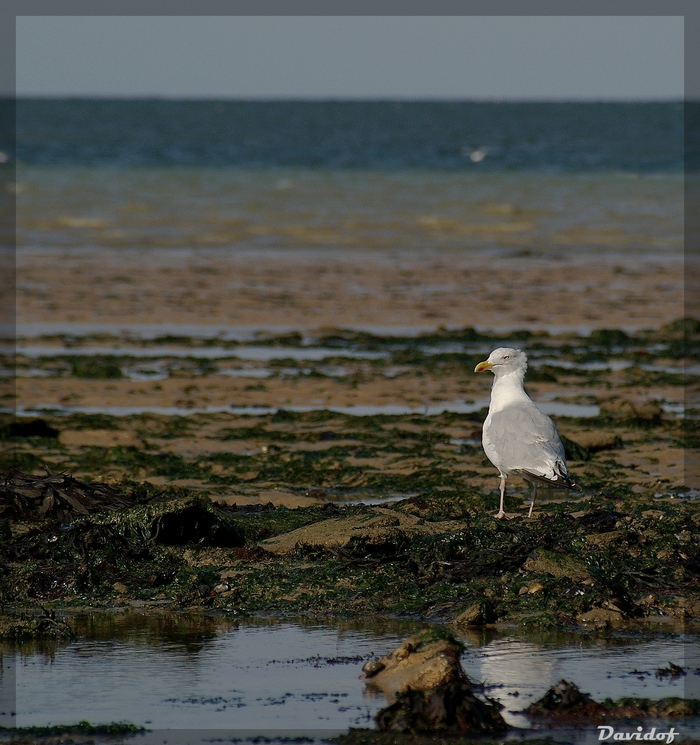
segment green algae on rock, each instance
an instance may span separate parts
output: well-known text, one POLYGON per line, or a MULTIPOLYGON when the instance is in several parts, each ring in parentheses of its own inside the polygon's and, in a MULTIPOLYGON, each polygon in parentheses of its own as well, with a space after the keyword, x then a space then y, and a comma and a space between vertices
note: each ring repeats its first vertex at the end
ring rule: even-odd
POLYGON ((603 613, 628 623, 670 616, 680 621, 700 620, 700 548, 690 540, 700 519, 697 502, 648 499, 637 494, 615 499, 595 496, 584 502, 543 505, 537 520, 494 521, 485 495, 466 490, 428 493, 384 506, 325 504, 296 508, 224 504, 185 489, 124 482, 110 487, 116 496, 114 505, 101 504, 93 512, 29 521, 16 514, 2 521, 3 540, 0 544, 0 588, 5 605, 28 607, 45 604, 106 606, 135 600, 179 607, 202 607, 242 616, 265 612, 284 615, 415 616, 443 623, 457 618, 472 606, 489 606, 483 621, 546 627, 589 624, 590 613, 603 613))
POLYGON ((548 690, 543 697, 531 704, 524 712, 530 719, 555 721, 560 724, 568 724, 594 721, 617 720, 672 719, 700 715, 700 700, 686 698, 670 697, 655 701, 644 698, 625 697, 617 700, 606 699, 602 702, 595 701, 588 694, 581 692, 575 684, 562 679, 548 690))

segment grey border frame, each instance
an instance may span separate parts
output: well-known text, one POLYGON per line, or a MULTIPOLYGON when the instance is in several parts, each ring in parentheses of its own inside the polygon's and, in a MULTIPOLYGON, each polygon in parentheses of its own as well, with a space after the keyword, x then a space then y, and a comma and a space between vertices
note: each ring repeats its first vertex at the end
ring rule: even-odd
MULTIPOLYGON (((94 0, 5 0, 0 5, 0 129, 11 128, 10 140, 15 141, 15 33, 17 16, 51 15, 190 16, 224 15, 287 16, 323 15, 336 16, 386 15, 405 16, 537 16, 546 15, 569 16, 684 16, 684 30, 686 182, 685 187, 685 315, 700 318, 700 164, 700 44, 700 2, 696 0, 570 0, 565 4, 558 0, 434 0, 429 6, 422 0, 293 0, 194 0, 122 0, 116 5, 103 5, 98 13, 94 0)), ((14 300, 15 264, 14 258, 15 214, 15 195, 6 187, 15 182, 14 165, 0 166, 0 289, 14 300)), ((700 698, 700 677, 692 673, 700 661, 700 640, 688 638, 686 649, 686 663, 693 670, 684 678, 686 698, 700 698)), ((685 452, 686 485, 700 488, 700 453, 685 452)), ((14 301, 11 310, 0 317, 0 327, 15 329, 14 301)), ((14 675, 4 675, 0 681, 4 690, 0 692, 0 700, 8 702, 7 685, 14 688, 14 675)), ((700 394, 689 392, 686 396, 686 409, 697 408, 700 394)), ((189 738, 181 740, 169 729, 168 740, 186 742, 189 738)), ((241 732, 232 731, 231 736, 240 737, 241 732)))

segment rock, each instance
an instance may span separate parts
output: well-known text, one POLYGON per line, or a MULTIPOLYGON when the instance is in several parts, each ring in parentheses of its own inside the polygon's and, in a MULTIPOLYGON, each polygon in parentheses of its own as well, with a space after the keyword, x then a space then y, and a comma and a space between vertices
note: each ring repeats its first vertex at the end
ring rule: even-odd
POLYGON ((587 448, 576 441, 570 439, 563 435, 559 435, 564 448, 567 461, 589 461, 591 458, 591 453, 587 448))
POLYGON ((454 683, 433 689, 416 691, 409 689, 397 695, 394 703, 378 712, 374 718, 379 730, 416 734, 463 735, 491 735, 503 732, 508 728, 499 711, 500 706, 494 702, 486 703, 476 698, 470 690, 462 684, 454 683))
POLYGON ((430 535, 454 532, 464 527, 464 523, 459 521, 423 522, 419 517, 394 510, 378 507, 372 509, 371 513, 329 519, 299 528, 292 531, 263 540, 259 545, 269 552, 284 555, 293 553, 298 545, 320 548, 341 548, 346 546, 354 539, 362 539, 372 542, 386 540, 387 538, 417 535, 430 535))
POLYGON ((608 348, 616 346, 624 346, 628 343, 630 338, 626 332, 620 329, 611 329, 603 328, 592 330, 589 337, 589 343, 593 346, 602 346, 608 348))
POLYGON ((460 615, 451 621, 451 625, 458 626, 480 626, 486 624, 493 623, 498 619, 491 603, 486 599, 469 607, 460 615))
POLYGON ((140 447, 141 444, 136 434, 130 431, 114 430, 85 429, 81 430, 63 430, 58 436, 59 443, 66 446, 89 446, 107 448, 119 446, 124 447, 140 447))
POLYGON ((372 677, 385 668, 385 666, 378 658, 373 658, 363 665, 362 669, 363 671, 364 677, 368 678, 372 677))
POLYGON ((624 398, 612 398, 601 402, 600 406, 602 414, 606 414, 616 419, 623 420, 639 420, 647 422, 659 422, 663 411, 659 405, 652 401, 646 402, 637 402, 624 398))
POLYGON ((590 452, 594 452, 621 447, 623 443, 620 437, 611 433, 599 432, 595 432, 580 433, 571 441, 590 452))
POLYGON ((574 684, 562 679, 548 690, 543 697, 525 709, 525 713, 531 718, 596 718, 604 715, 605 709, 601 704, 593 700, 588 694, 584 693, 574 684))
POLYGON ((540 591, 545 588, 540 582, 536 581, 532 581, 522 586, 519 590, 517 595, 533 594, 540 591))
POLYGON ((674 321, 661 327, 660 332, 663 336, 675 339, 681 339, 694 336, 700 333, 700 320, 690 317, 686 317, 674 321))
POLYGON ((44 419, 36 419, 28 421, 18 421, 12 422, 8 425, 7 432, 11 438, 27 438, 34 437, 51 438, 56 439, 59 435, 59 430, 49 425, 44 419))
POLYGON ((623 614, 619 611, 600 608, 594 608, 589 611, 578 615, 576 620, 580 623, 593 623, 597 624, 612 623, 618 623, 623 620, 623 614))
POLYGON ((586 535, 585 538, 588 543, 595 546, 604 547, 612 543, 620 543, 628 537, 627 531, 621 530, 617 530, 604 533, 586 535))
POLYGON ((250 495, 235 494, 229 495, 220 495, 212 496, 212 499, 217 502, 229 505, 246 506, 271 504, 276 507, 282 506, 291 509, 322 505, 324 500, 316 497, 299 495, 292 492, 288 492, 279 490, 262 490, 254 494, 250 495))
POLYGON ((579 581, 584 580, 589 578, 589 574, 584 565, 566 556, 552 552, 543 550, 536 550, 528 557, 523 566, 526 571, 543 574, 549 574, 555 577, 566 577, 570 579, 579 581))
POLYGON ((700 599, 696 598, 683 598, 683 610, 686 617, 693 620, 700 620, 700 599))
POLYGON ((462 645, 447 631, 430 629, 409 637, 400 646, 376 662, 381 667, 371 674, 367 672, 363 674, 368 686, 379 689, 390 699, 397 693, 408 689, 417 690, 426 690, 453 683, 458 680, 466 679, 459 661, 462 645))
POLYGON ((415 733, 464 734, 494 734, 507 730, 507 725, 499 713, 500 705, 491 701, 482 701, 474 696, 471 683, 464 672, 459 661, 462 645, 447 631, 437 628, 423 631, 406 639, 398 648, 379 660, 374 660, 367 664, 363 675, 368 686, 382 690, 392 703, 377 713, 375 720, 380 731, 415 733))

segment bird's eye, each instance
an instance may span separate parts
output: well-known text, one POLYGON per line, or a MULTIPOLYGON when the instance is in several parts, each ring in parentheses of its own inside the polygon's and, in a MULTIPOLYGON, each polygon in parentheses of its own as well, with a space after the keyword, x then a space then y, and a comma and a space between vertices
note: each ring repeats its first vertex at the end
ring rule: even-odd
POLYGON ((509 355, 507 355, 503 357, 504 360, 508 360, 509 359, 509 355))

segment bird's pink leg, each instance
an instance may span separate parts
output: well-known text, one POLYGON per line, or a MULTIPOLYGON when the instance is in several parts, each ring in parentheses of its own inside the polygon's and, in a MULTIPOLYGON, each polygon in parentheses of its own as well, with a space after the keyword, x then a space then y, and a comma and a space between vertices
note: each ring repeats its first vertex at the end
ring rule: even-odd
POLYGON ((504 511, 504 505, 506 482, 506 477, 501 474, 500 481, 500 503, 499 512, 495 516, 496 519, 509 519, 504 511))
POLYGON ((531 497, 532 496, 530 508, 528 516, 528 518, 531 518, 532 516, 534 505, 537 494, 537 483, 533 481, 532 487, 533 485, 532 493, 531 497))

